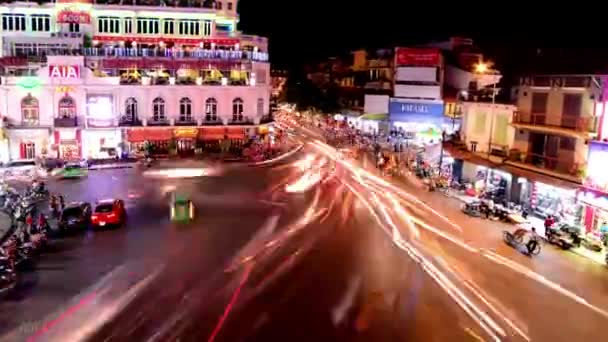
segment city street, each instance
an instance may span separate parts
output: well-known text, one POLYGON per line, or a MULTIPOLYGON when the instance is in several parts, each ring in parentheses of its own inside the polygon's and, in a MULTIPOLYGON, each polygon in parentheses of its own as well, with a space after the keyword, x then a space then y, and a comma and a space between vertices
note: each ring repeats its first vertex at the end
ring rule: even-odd
MULTIPOLYGON (((155 179, 144 177, 139 169, 97 171, 84 180, 53 182, 51 190, 64 192, 68 199, 94 200, 114 196, 126 199, 130 218, 127 227, 112 231, 97 231, 53 242, 52 250, 41 257, 37 269, 27 274, 16 295, 0 303, 0 326, 6 327, 6 340, 44 337, 48 341, 70 341, 85 338, 95 341, 128 341, 149 339, 198 341, 271 340, 313 340, 374 341, 403 340, 472 341, 476 340, 533 341, 602 340, 608 315, 608 269, 545 245, 539 257, 529 258, 502 243, 500 227, 490 227, 487 221, 463 216, 454 200, 424 191, 413 184, 391 184, 355 162, 337 159, 334 149, 310 138, 300 136, 307 144, 302 151, 279 162, 256 167, 240 165, 201 165, 209 171, 207 176, 190 179, 155 179), (189 194, 197 206, 197 221, 184 227, 169 223, 166 191, 174 187, 189 194)), ((194 168, 185 162, 181 167, 194 168)))

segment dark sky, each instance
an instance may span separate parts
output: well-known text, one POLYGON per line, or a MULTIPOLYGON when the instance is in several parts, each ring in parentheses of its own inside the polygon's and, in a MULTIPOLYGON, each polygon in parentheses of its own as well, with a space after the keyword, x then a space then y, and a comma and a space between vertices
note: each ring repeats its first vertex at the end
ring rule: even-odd
MULTIPOLYGON (((564 9, 559 8, 556 2, 523 1, 515 0, 490 2, 452 1, 446 4, 436 1, 387 0, 357 1, 335 0, 240 0, 239 9, 241 18, 240 29, 247 33, 267 36, 270 40, 271 62, 277 67, 293 66, 362 47, 378 47, 413 44, 435 40, 443 40, 450 36, 465 36, 473 38, 475 42, 491 54, 498 55, 498 59, 523 58, 518 49, 533 50, 537 47, 562 48, 608 46, 608 42, 603 39, 607 30, 600 17, 595 21, 592 6, 568 6, 564 9), (540 9, 532 9, 531 3, 539 5, 540 9)), ((582 63, 587 58, 597 58, 593 55, 581 56, 582 63)))

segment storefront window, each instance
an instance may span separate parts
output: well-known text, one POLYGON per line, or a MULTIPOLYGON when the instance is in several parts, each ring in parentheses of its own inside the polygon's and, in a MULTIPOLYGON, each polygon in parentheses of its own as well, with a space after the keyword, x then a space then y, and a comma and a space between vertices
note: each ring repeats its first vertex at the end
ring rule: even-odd
POLYGON ((73 98, 66 95, 67 96, 65 96, 59 100, 58 107, 58 112, 59 118, 74 118, 76 115, 76 106, 75 102, 73 98))
POLYGON ((574 190, 568 190, 537 182, 536 181, 531 189, 532 193, 530 197, 534 213, 543 218, 551 215, 558 218, 560 221, 575 225, 580 224, 580 205, 576 199, 576 194, 574 190))
POLYGON ((25 125, 34 125, 38 124, 39 120, 39 103, 37 99, 30 94, 29 94, 24 98, 23 98, 21 102, 22 122, 25 125))

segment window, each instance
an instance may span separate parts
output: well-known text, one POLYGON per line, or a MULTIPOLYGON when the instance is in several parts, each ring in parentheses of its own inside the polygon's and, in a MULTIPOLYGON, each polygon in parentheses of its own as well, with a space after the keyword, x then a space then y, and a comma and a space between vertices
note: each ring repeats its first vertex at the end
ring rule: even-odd
POLYGON ((205 119, 208 121, 213 121, 217 120, 217 100, 214 98, 208 98, 205 102, 205 119))
POLYGON ((216 4, 216 9, 221 10, 222 8, 222 3, 221 1, 217 1, 216 4))
POLYGON ((560 149, 570 151, 574 151, 576 146, 576 140, 575 138, 567 137, 560 137, 560 149))
POLYGON ((138 115, 137 100, 135 98, 131 97, 126 100, 125 105, 125 112, 126 120, 130 122, 134 121, 137 119, 138 115))
POLYGON ((532 93, 532 102, 531 113, 534 114, 544 114, 546 113, 548 94, 546 93, 538 93, 534 92, 536 93, 532 93))
POLYGON ((239 98, 237 98, 233 100, 233 108, 232 112, 233 116, 233 121, 239 121, 243 120, 243 100, 239 98))
POLYGON ((257 101, 257 112, 258 116, 260 116, 264 115, 264 100, 263 98, 259 98, 257 101))
POLYGON ((131 32, 132 34, 132 18, 124 18, 124 33, 130 34, 131 32))
POLYGON ((30 17, 31 23, 31 31, 36 32, 46 32, 50 31, 50 16, 48 15, 39 15, 35 14, 30 17))
POLYGON ((188 20, 180 20, 179 22, 178 31, 179 35, 193 35, 198 36, 200 33, 200 24, 198 21, 188 20))
POLYGON ((474 133, 477 134, 483 134, 486 130, 486 113, 482 112, 478 112, 475 114, 474 129, 474 133))
POLYGON ((159 19, 147 18, 137 18, 137 33, 140 34, 158 34, 159 32, 159 19))
POLYGON ((23 147, 24 153, 23 158, 26 159, 34 159, 36 158, 36 154, 35 143, 33 142, 25 142, 27 143, 23 143, 23 147))
POLYGON ((164 24, 164 34, 174 35, 174 20, 172 19, 165 19, 164 24))
POLYGON ((2 27, 3 31, 26 31, 25 19, 25 15, 21 14, 2 14, 2 27))
POLYGON ((165 112, 165 102, 162 98, 158 97, 153 100, 153 120, 156 121, 163 121, 166 119, 165 112))
POLYGON ((69 23, 68 30, 69 28, 69 32, 80 32, 80 28, 79 23, 69 23))
POLYGON ((574 117, 578 117, 581 115, 582 105, 582 94, 563 94, 563 106, 562 115, 567 116, 574 117))
POLYGON ((203 23, 202 35, 207 36, 211 35, 212 27, 212 22, 209 20, 204 20, 203 23))
POLYGON ((112 33, 116 34, 120 33, 120 18, 116 17, 99 17, 98 20, 98 25, 97 29, 99 33, 112 33))
POLYGON ((180 121, 191 121, 192 119, 192 103, 190 99, 188 98, 182 98, 180 101, 180 121))
POLYGON ((492 138, 492 143, 505 146, 508 144, 507 134, 509 126, 509 118, 505 115, 495 114, 494 130, 493 128, 494 135, 492 138))
POLYGON ((25 125, 34 125, 38 123, 39 119, 39 101, 34 97, 30 94, 23 98, 21 102, 22 122, 25 125))
POLYGON ((227 4, 227 8, 228 10, 232 10, 233 6, 233 3, 232 2, 228 2, 227 4))
POLYGON ((65 96, 59 100, 58 107, 59 111, 58 109, 59 118, 72 118, 76 117, 76 106, 75 102, 73 98, 68 96, 65 96))

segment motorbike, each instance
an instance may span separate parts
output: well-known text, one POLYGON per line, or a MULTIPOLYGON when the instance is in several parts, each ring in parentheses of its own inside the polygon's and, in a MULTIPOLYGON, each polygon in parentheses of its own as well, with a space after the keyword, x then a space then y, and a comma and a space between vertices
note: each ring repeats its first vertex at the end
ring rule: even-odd
POLYGON ((539 254, 541 250, 540 242, 537 241, 533 250, 529 250, 528 244, 524 244, 522 240, 515 237, 511 232, 507 231, 503 231, 503 239, 506 244, 516 249, 522 253, 531 256, 535 256, 539 254))
POLYGON ((466 214, 473 217, 480 217, 482 213, 481 210, 481 202, 477 201, 466 203, 462 206, 461 210, 466 214))
MULTIPOLYGON (((12 290, 16 286, 17 282, 17 274, 11 264, 8 258, 0 256, 0 295, 5 294, 12 290)), ((0 255, 2 255, 1 250, 0 255)))
POLYGON ((557 246, 565 250, 567 250, 574 246, 574 240, 570 234, 556 227, 548 227, 545 232, 548 242, 557 246))

